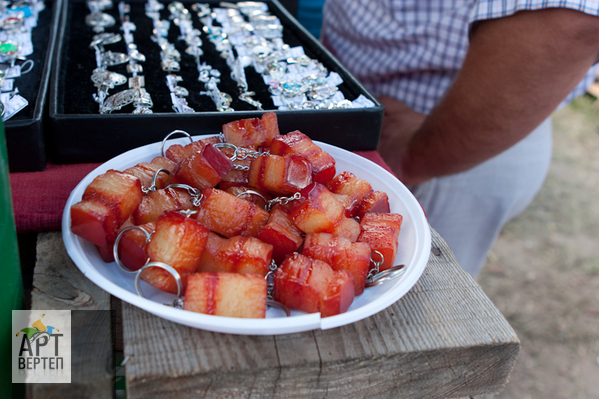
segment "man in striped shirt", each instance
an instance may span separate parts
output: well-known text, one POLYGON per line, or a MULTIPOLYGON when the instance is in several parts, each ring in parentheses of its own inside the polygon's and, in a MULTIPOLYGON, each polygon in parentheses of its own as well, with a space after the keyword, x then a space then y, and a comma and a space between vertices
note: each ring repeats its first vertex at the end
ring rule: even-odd
POLYGON ((451 246, 462 267, 473 276, 477 276, 502 226, 528 206, 544 181, 551 158, 551 113, 561 104, 583 93, 595 78, 594 65, 599 59, 599 1, 427 0, 327 0, 323 10, 322 41, 334 54, 386 107, 379 151, 398 177, 409 187, 424 207, 431 224, 451 246))

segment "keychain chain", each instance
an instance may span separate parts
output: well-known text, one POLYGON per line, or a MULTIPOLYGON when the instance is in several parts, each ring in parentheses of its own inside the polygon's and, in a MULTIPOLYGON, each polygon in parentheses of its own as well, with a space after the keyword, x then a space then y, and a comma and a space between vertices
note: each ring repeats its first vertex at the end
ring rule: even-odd
POLYGON ((267 283, 267 299, 270 300, 274 300, 274 275, 278 267, 274 260, 271 260, 271 262, 268 269, 269 270, 265 276, 265 279, 267 283))
POLYGON ((296 192, 293 196, 289 197, 278 197, 273 199, 269 201, 267 201, 267 204, 265 210, 269 212, 274 205, 278 203, 278 204, 285 205, 292 201, 301 199, 301 194, 300 192, 296 192))
POLYGON ((366 282, 372 282, 375 276, 379 273, 380 269, 380 265, 384 262, 384 256, 378 251, 374 251, 371 253, 371 257, 370 259, 374 266, 369 272, 366 279, 366 282), (378 261, 374 260, 373 257, 374 254, 378 254, 380 256, 380 260, 378 261))
POLYGON ((376 286, 382 283, 387 280, 391 280, 402 275, 406 270, 405 265, 403 264, 391 267, 385 270, 380 271, 380 267, 384 262, 384 256, 380 252, 375 250, 371 255, 371 260, 375 266, 369 272, 366 279, 365 287, 367 288, 376 286), (372 256, 377 253, 380 257, 379 261, 373 259, 372 256))
POLYGON ((267 272, 264 278, 267 283, 267 294, 266 303, 267 307, 271 308, 275 308, 285 313, 286 317, 290 317, 290 312, 288 307, 274 299, 274 289, 275 283, 274 279, 278 266, 272 259, 267 272))
POLYGON ((191 199, 193 206, 198 207, 201 205, 201 202, 203 198, 203 195, 200 190, 197 189, 186 184, 174 183, 165 187, 165 189, 168 188, 179 188, 186 189, 191 196, 191 199))
POLYGON ((300 191, 293 194, 295 195, 288 197, 277 197, 270 200, 266 200, 264 196, 258 192, 253 190, 247 190, 236 195, 237 199, 238 198, 244 195, 255 195, 262 199, 266 204, 264 209, 269 213, 274 205, 278 203, 282 205, 286 205, 292 201, 302 199, 300 191))
MULTIPOLYGON (((255 151, 245 148, 236 146, 230 143, 224 142, 214 144, 215 147, 220 148, 225 148, 233 150, 233 155, 229 159, 233 162, 237 160, 242 161, 248 158, 257 159, 259 156, 270 155, 270 151, 255 151)), ((234 170, 249 171, 249 166, 234 165, 234 170)), ((224 135, 220 134, 219 137, 222 141, 224 139, 224 135)))
MULTIPOLYGON (((172 188, 178 188, 185 189, 190 194, 192 203, 194 207, 199 207, 203 198, 203 195, 200 190, 186 184, 177 183, 173 183, 165 187, 165 189, 172 188)), ((160 168, 154 173, 149 187, 142 187, 142 192, 146 195, 158 189, 156 184, 159 172, 164 172, 170 175, 170 171, 164 168, 160 168)))

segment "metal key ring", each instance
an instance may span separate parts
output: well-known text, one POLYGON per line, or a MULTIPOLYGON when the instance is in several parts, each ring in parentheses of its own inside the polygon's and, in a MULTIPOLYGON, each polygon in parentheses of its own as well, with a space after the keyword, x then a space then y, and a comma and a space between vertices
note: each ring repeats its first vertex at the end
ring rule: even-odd
POLYGON ((373 287, 383 283, 384 281, 393 279, 400 276, 404 273, 406 269, 404 264, 394 266, 388 269, 378 273, 374 275, 366 282, 365 287, 373 287))
POLYGON ((170 171, 168 169, 164 168, 160 168, 153 174, 150 186, 149 188, 142 187, 142 192, 145 194, 149 194, 149 193, 157 190, 157 186, 156 185, 159 173, 162 172, 167 173, 165 174, 170 175, 170 171))
MULTIPOLYGON (((116 264, 124 271, 128 273, 138 273, 138 270, 131 270, 124 266, 121 261, 119 257, 118 251, 118 247, 121 239, 125 232, 136 229, 141 230, 146 236, 146 243, 150 242, 152 234, 147 231, 143 228, 139 226, 129 226, 121 231, 118 235, 115 241, 113 248, 113 254, 116 264)), ((146 265, 149 263, 149 257, 146 261, 146 265)))
POLYGON ((143 293, 139 283, 141 275, 144 269, 151 267, 157 267, 162 269, 166 271, 174 277, 177 285, 177 298, 174 302, 173 306, 177 307, 179 306, 174 304, 182 300, 181 296, 182 290, 182 283, 181 278, 179 274, 175 268, 165 263, 156 261, 148 263, 141 268, 138 272, 135 277, 135 287, 138 295, 144 299, 148 299, 143 293))
POLYGON ((230 149, 234 151, 233 156, 229 158, 232 162, 238 159, 237 154, 238 156, 238 147, 230 143, 226 142, 219 142, 221 143, 217 143, 213 144, 214 147, 219 148, 225 148, 230 149))
POLYGON ((192 204, 197 207, 199 207, 203 198, 203 195, 201 191, 196 188, 193 187, 186 184, 178 183, 172 183, 165 187, 165 189, 172 188, 178 188, 187 190, 187 191, 191 197, 192 201, 192 204))
POLYGON ((367 280, 365 281, 370 281, 375 275, 379 273, 380 267, 384 262, 384 257, 382 253, 376 250, 371 251, 370 260, 373 264, 373 267, 369 272, 367 276, 367 280), (378 255, 379 259, 379 260, 374 259, 373 255, 378 255))
POLYGON ((175 130, 171 132, 163 139, 161 148, 161 152, 162 156, 166 156, 165 153, 165 146, 166 142, 172 135, 177 134, 182 134, 186 136, 190 139, 190 143, 193 143, 193 140, 190 134, 185 131, 181 130, 175 130))
POLYGON ((236 195, 237 198, 240 198, 245 195, 254 195, 258 197, 268 204, 269 201, 260 193, 254 190, 252 190, 248 189, 248 190, 241 192, 236 195))
POLYGON ((275 308, 285 313, 286 317, 290 317, 290 312, 287 306, 286 306, 281 303, 271 299, 267 299, 266 302, 266 306, 269 307, 275 308))
POLYGON ((271 260, 267 273, 264 278, 267 283, 267 295, 266 306, 269 307, 275 308, 285 313, 286 317, 290 317, 290 313, 289 308, 285 305, 279 302, 274 300, 274 277, 278 267, 274 260, 271 260))
POLYGON ((230 143, 226 142, 221 142, 219 143, 212 144, 216 147, 219 148, 227 148, 236 151, 238 147, 230 143))

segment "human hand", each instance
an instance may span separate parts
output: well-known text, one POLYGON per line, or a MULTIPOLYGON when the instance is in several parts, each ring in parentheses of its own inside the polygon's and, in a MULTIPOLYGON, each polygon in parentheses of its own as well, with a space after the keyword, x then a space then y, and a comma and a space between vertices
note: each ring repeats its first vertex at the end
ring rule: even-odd
POLYGON ((385 106, 385 111, 381 135, 379 142, 378 149, 379 153, 397 177, 401 180, 403 175, 402 168, 402 157, 407 148, 408 142, 420 127, 426 118, 426 115, 417 112, 413 110, 404 103, 394 98, 387 96, 382 96, 377 99, 385 106))

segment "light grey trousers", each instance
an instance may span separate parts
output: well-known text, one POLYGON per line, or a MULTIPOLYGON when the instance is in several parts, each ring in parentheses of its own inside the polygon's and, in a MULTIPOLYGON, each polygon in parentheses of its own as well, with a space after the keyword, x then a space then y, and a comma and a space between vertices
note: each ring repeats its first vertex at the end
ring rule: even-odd
POLYGON ((435 179, 414 187, 410 188, 425 210, 430 224, 444 239, 452 249, 458 261, 465 271, 476 277, 482 268, 487 256, 505 223, 523 211, 530 203, 541 187, 545 179, 550 165, 552 148, 552 133, 551 118, 548 118, 525 138, 509 149, 472 169, 461 173, 435 179))

